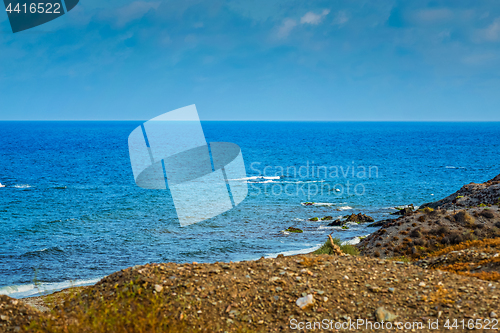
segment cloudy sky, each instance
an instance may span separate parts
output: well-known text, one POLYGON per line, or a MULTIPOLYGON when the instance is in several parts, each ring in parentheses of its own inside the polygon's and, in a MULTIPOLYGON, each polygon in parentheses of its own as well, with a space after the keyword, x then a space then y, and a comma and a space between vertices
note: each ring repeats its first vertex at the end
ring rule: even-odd
POLYGON ((314 120, 475 121, 500 120, 500 3, 496 0, 475 1, 378 1, 214 0, 139 1, 117 0, 80 0, 80 4, 67 14, 47 24, 13 35, 5 11, 0 14, 0 120, 123 119, 146 120, 168 111, 195 103, 203 120, 314 120))

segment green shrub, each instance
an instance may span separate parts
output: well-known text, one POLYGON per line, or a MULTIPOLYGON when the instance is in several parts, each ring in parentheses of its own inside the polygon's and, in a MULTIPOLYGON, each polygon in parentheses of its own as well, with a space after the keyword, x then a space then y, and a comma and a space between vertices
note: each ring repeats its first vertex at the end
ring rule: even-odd
MULTIPOLYGON (((333 242, 340 247, 340 250, 344 253, 356 256, 357 255, 359 255, 359 251, 355 246, 351 245, 341 245, 342 241, 338 238, 333 238, 333 242)), ((328 240, 317 250, 312 253, 316 254, 333 254, 332 248, 329 240, 328 240)))

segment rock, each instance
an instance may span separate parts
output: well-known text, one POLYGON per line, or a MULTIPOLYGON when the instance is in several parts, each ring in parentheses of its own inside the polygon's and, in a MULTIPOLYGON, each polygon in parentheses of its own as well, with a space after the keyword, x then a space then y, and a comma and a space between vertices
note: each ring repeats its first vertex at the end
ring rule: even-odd
POLYGON ((400 209, 397 211, 391 214, 392 215, 397 215, 406 216, 410 215, 414 212, 414 208, 413 204, 409 206, 404 208, 400 209))
POLYGON ((340 226, 344 225, 344 222, 339 219, 336 220, 328 224, 328 226, 340 226))
POLYGON ((317 217, 312 217, 314 218, 310 218, 309 221, 319 221, 319 218, 317 217))
POLYGON ((333 220, 333 217, 331 216, 326 216, 321 219, 323 221, 329 220, 333 220))
POLYGON ((494 214, 491 211, 487 210, 483 210, 480 214, 480 215, 489 219, 494 218, 494 214))
POLYGON ((490 313, 490 317, 493 318, 497 318, 498 317, 496 313, 493 311, 490 313))
POLYGON ((6 315, 1 315, 0 318, 2 321, 8 321, 9 317, 5 316, 6 315))
POLYGON ((296 303, 300 308, 304 310, 310 307, 314 304, 314 298, 312 294, 309 294, 305 296, 297 299, 296 303))
POLYGON ((162 286, 158 284, 156 284, 155 287, 155 291, 157 292, 161 292, 163 290, 163 286, 162 286))
POLYGON ((285 231, 295 233, 303 233, 303 230, 302 230, 298 228, 292 227, 287 228, 285 231))
POLYGON ((465 225, 469 225, 474 223, 474 218, 465 211, 461 211, 454 215, 455 220, 459 223, 465 225))
POLYGON ((374 223, 372 223, 366 226, 369 227, 381 227, 385 225, 386 223, 390 223, 396 220, 393 219, 387 219, 379 221, 378 221, 374 223))
POLYGON ((481 184, 471 183, 463 186, 461 189, 445 198, 437 201, 424 204, 420 206, 420 208, 431 207, 429 208, 453 209, 457 206, 470 207, 476 207, 482 204, 488 205, 489 204, 493 205, 497 203, 500 196, 500 175, 499 175, 489 181, 481 184))
POLYGON ((376 309, 375 314, 376 317, 378 322, 382 322, 383 321, 387 322, 391 322, 397 318, 398 316, 386 310, 382 307, 380 307, 376 309))
POLYGON ((354 214, 343 216, 345 217, 347 222, 356 222, 360 223, 369 222, 374 222, 374 220, 372 217, 365 215, 367 214, 358 213, 357 215, 353 213, 354 214))

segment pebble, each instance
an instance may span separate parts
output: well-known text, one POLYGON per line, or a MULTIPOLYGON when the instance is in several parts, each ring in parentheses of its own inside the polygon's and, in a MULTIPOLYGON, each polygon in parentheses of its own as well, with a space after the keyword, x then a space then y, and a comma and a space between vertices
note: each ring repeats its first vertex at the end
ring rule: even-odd
POLYGON ((155 287, 156 292, 161 292, 163 290, 163 286, 162 286, 158 284, 156 284, 155 287))
POLYGON ((297 299, 296 303, 301 309, 305 309, 314 304, 314 298, 312 294, 308 294, 307 296, 303 297, 297 299))
POLYGON ((379 323, 380 322, 384 321, 387 322, 391 322, 397 318, 398 316, 388 311, 382 307, 380 307, 375 311, 375 315, 379 323))
POLYGON ((490 313, 490 317, 493 318, 497 318, 498 317, 496 313, 493 311, 490 313))

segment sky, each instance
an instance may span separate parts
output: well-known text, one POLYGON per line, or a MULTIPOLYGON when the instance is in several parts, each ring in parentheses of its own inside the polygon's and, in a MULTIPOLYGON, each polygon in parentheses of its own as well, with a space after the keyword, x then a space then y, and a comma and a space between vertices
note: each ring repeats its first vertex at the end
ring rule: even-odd
POLYGON ((0 12, 0 120, 147 120, 174 109, 196 103, 201 120, 443 121, 500 121, 500 2, 496 0, 447 1, 263 0, 179 0, 175 1, 82 0, 72 11, 50 22, 13 35, 5 12, 0 12))

